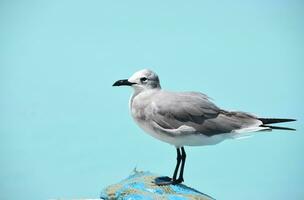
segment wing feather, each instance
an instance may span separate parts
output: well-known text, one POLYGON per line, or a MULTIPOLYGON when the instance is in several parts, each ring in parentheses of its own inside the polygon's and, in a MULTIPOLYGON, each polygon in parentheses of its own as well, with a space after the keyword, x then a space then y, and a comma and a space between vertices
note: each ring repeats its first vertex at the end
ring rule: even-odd
POLYGON ((225 111, 219 108, 205 95, 201 93, 191 92, 173 93, 175 92, 161 92, 154 96, 152 100, 152 110, 150 118, 161 127, 165 129, 177 129, 184 125, 194 128, 197 132, 197 134, 202 134, 210 136, 218 134, 227 133, 241 128, 259 125, 260 121, 254 116, 250 114, 242 112, 231 112, 225 111))

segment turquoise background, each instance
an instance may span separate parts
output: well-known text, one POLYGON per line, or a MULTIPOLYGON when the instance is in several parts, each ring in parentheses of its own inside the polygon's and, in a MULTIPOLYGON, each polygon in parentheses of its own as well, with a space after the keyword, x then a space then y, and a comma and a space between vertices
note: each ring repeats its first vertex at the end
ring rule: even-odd
POLYGON ((36 199, 97 197, 103 187, 116 182, 127 176, 135 168, 170 176, 175 165, 175 149, 171 146, 153 139, 137 127, 129 115, 128 102, 132 90, 128 88, 114 88, 110 85, 118 79, 127 78, 139 69, 150 68, 159 74, 163 88, 178 91, 201 91, 212 97, 219 106, 228 109, 248 111, 264 117, 278 117, 297 118, 298 122, 286 124, 298 129, 298 132, 277 131, 259 134, 248 139, 227 141, 215 146, 185 148, 188 154, 185 172, 185 183, 218 199, 238 200, 247 199, 304 199, 304 175, 303 90, 304 38, 303 13, 304 3, 296 0, 220 1, 103 1, 99 0, 81 1, 64 0, 44 1, 26 1, 9 0, 0 2, 0 165, 0 199, 36 199))

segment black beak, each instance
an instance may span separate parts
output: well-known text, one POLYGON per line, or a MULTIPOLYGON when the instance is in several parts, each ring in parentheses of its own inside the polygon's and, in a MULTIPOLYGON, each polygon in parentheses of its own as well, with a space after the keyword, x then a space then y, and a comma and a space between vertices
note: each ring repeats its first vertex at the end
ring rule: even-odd
POLYGON ((124 80, 119 80, 115 82, 112 86, 130 86, 136 83, 129 82, 127 79, 122 79, 124 80))

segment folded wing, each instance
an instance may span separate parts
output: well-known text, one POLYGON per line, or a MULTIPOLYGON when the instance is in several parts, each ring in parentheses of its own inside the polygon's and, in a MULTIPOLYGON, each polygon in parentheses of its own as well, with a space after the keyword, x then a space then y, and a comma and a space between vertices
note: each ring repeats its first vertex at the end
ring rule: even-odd
POLYGON ((219 108, 213 103, 210 100, 206 95, 194 92, 185 92, 181 93, 167 92, 163 91, 153 97, 150 110, 152 110, 150 118, 152 120, 164 129, 177 129, 182 126, 187 126, 193 128, 197 134, 203 134, 209 136, 230 132, 241 129, 254 127, 258 127, 263 123, 253 115, 242 112, 231 112, 225 111, 219 108))

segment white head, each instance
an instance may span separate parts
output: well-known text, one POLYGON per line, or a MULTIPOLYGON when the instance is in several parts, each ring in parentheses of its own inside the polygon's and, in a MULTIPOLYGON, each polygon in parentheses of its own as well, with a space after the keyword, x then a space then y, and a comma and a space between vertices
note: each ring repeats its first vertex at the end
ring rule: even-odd
POLYGON ((114 83, 113 86, 131 86, 136 90, 143 90, 148 89, 161 88, 158 76, 157 75, 157 74, 152 71, 148 69, 144 69, 139 71, 138 71, 135 73, 128 79, 119 80, 114 83))

